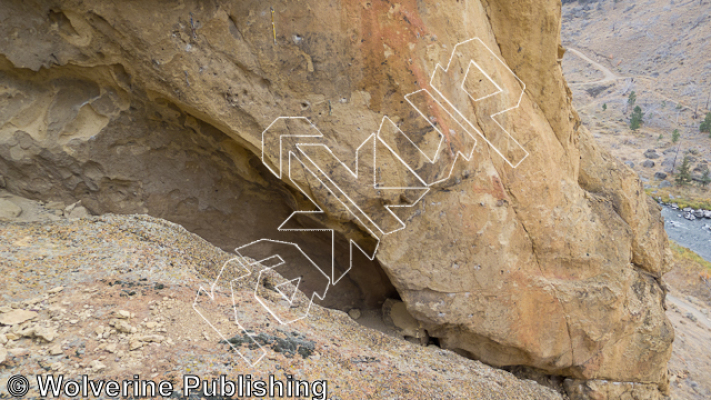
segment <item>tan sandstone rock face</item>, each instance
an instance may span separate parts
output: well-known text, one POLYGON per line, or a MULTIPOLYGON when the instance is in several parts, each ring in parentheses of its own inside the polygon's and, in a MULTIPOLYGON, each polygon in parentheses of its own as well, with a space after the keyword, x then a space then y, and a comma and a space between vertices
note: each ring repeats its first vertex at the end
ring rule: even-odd
MULTIPOLYGON (((122 2, 66 1, 40 7, 11 1, 6 8, 11 16, 0 28, 1 111, 0 116, 0 171, 9 190, 28 196, 69 202, 78 199, 92 212, 146 212, 178 222, 228 249, 261 238, 295 240, 295 232, 276 232, 292 210, 314 210, 310 197, 326 213, 299 216, 298 227, 336 229, 336 269, 340 274, 348 268, 350 238, 367 250, 377 249, 376 264, 358 256, 351 272, 331 290, 335 306, 351 309, 353 300, 376 305, 397 289, 408 310, 441 345, 498 367, 520 365, 581 380, 604 380, 663 384, 674 332, 661 307, 665 295, 658 280, 668 267, 669 254, 659 212, 646 197, 634 173, 597 146, 576 115, 560 68, 560 2, 551 0, 406 2, 314 1, 275 2, 273 13, 264 1, 188 2, 173 6, 122 2), (296 148, 305 138, 264 141, 263 131, 316 134, 304 120, 274 121, 282 117, 308 117, 325 137, 311 141, 325 144, 352 169, 356 151, 364 142, 382 156, 374 164, 365 151, 358 154, 364 179, 356 179, 322 147, 296 148), (437 63, 446 65, 456 45, 473 37, 481 41, 454 52, 452 69, 436 72, 437 63), (497 94, 469 63, 472 56, 503 92, 497 94), (293 174, 273 175, 290 160, 280 145, 296 152, 293 174), (395 211, 404 229, 383 205, 412 205, 395 211), (417 177, 432 185, 420 200, 417 177), (489 116, 515 106, 519 107, 500 116, 497 127, 489 116), (456 85, 460 82, 477 96, 474 102, 456 85), (432 115, 423 120, 408 99, 432 115), (320 167, 320 181, 305 168, 311 164, 320 167), (341 203, 345 196, 357 206, 355 214, 341 203), (373 178, 386 187, 410 189, 373 190, 373 178), (389 140, 367 142, 373 131, 389 140), (444 142, 440 148, 433 127, 440 130, 444 142), (455 155, 473 150, 469 162, 455 155), (412 137, 407 142, 395 127, 412 137), (470 139, 465 132, 483 132, 470 139)), ((317 261, 327 262, 331 245, 328 235, 304 234, 300 243, 317 261)))

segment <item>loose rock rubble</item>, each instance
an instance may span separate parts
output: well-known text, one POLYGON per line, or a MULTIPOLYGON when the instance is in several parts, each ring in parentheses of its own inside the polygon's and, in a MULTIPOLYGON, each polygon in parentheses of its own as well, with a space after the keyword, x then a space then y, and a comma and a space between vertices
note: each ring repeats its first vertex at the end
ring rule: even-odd
MULTIPOLYGON (((229 345, 192 309, 199 287, 209 287, 223 263, 233 257, 178 226, 153 218, 105 216, 88 219, 27 223, 0 223, 0 274, 7 278, 0 281, 0 388, 13 375, 61 374, 74 379, 85 373, 92 379, 132 379, 134 374, 150 380, 172 380, 178 387, 184 373, 194 373, 205 379, 225 374, 229 377, 250 373, 256 380, 274 374, 281 379, 287 374, 302 379, 327 379, 330 399, 389 398, 417 398, 562 399, 560 393, 438 348, 417 346, 359 326, 347 314, 313 305, 308 319, 282 327, 256 302, 246 301, 253 297, 252 282, 236 286, 236 296, 244 301, 237 313, 267 353, 260 363, 250 368, 231 347, 247 351, 249 346, 235 324, 230 289, 217 291, 214 302, 201 303, 215 326, 230 334, 229 345)), ((28 398, 38 396, 34 384, 28 398)), ((265 301, 279 301, 279 296, 275 294, 265 301)))
POLYGON ((665 203, 661 201, 661 198, 656 199, 661 205, 670 207, 673 210, 677 210, 681 211, 684 218, 688 220, 707 219, 711 219, 711 210, 695 209, 688 207, 681 209, 678 204, 674 203, 665 203))

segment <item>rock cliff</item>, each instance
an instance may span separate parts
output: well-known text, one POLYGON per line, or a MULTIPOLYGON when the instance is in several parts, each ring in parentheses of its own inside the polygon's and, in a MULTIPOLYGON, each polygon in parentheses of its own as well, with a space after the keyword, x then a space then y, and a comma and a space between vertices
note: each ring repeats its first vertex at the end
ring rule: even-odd
POLYGON ((670 257, 658 207, 647 198, 635 173, 602 150, 579 121, 561 71, 560 2, 555 0, 404 2, 307 0, 267 3, 258 1, 165 3, 77 1, 5 2, 0 29, 0 182, 10 191, 30 198, 70 202, 79 201, 93 213, 146 213, 177 222, 227 250, 263 238, 296 242, 320 265, 327 265, 333 287, 323 304, 334 308, 377 307, 387 298, 400 297, 423 328, 445 348, 499 367, 519 366, 570 378, 568 386, 576 398, 611 392, 607 382, 639 383, 641 388, 667 389, 666 367, 674 334, 663 308, 665 290, 660 281, 670 257))

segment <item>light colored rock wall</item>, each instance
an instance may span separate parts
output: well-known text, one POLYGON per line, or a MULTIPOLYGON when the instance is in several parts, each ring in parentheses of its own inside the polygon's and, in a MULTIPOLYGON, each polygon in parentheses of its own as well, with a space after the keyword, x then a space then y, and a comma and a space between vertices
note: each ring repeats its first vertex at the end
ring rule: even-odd
MULTIPOLYGON (((383 238, 376 258, 412 314, 445 346, 497 366, 523 365, 572 378, 664 383, 674 333, 663 311, 660 277, 667 267, 668 248, 657 209, 648 201, 635 174, 597 146, 574 112, 560 66, 560 3, 554 0, 405 2, 401 3, 311 0, 274 3, 274 14, 264 1, 188 2, 172 5, 147 2, 60 2, 39 6, 17 1, 6 4, 9 17, 0 27, 0 63, 3 84, 0 173, 8 177, 8 188, 23 194, 86 197, 94 202, 95 212, 104 212, 102 195, 116 192, 100 187, 126 181, 125 203, 160 214, 161 204, 150 204, 151 195, 173 193, 156 182, 153 171, 165 168, 180 176, 204 181, 193 190, 207 192, 220 181, 222 164, 232 175, 224 181, 229 198, 244 196, 243 204, 255 204, 254 209, 217 209, 212 216, 243 214, 234 230, 275 238, 278 221, 290 210, 309 206, 292 181, 276 182, 259 162, 263 131, 279 116, 306 116, 321 129, 334 153, 351 161, 357 148, 388 117, 405 130, 418 131, 417 115, 403 96, 426 87, 438 63, 446 63, 456 44, 476 36, 527 85, 519 107, 500 119, 529 155, 515 169, 504 160, 519 151, 509 142, 493 136, 489 116, 511 102, 520 86, 491 56, 481 63, 503 84, 507 94, 478 105, 459 98, 477 128, 502 151, 500 156, 479 136, 471 161, 455 163, 452 177, 437 185, 413 207, 399 211, 407 227, 383 238), (160 138, 167 164, 136 167, 137 179, 112 178, 113 156, 155 151, 150 143, 160 138), (192 135, 204 149, 195 158, 214 157, 213 171, 188 170, 204 164, 187 160, 177 168, 168 161, 190 156, 192 135), (108 146, 101 175, 89 162, 95 141, 125 137, 118 147, 108 146), (138 123, 147 125, 139 142, 120 133, 138 123), (84 189, 84 193, 46 179, 51 175, 84 189), (82 162, 68 167, 57 152, 82 162), (130 200, 139 190, 145 193, 139 202, 130 200), (182 141, 172 141, 172 128, 182 141), (88 154, 77 156, 76 145, 88 154)), ((299 182, 328 215, 314 222, 373 245, 359 222, 312 180, 299 182)), ((361 196, 365 211, 378 215, 385 202, 412 202, 405 193, 371 195, 343 172, 335 171, 337 184, 361 196)), ((443 172, 402 147, 399 154, 421 177, 441 177, 443 172)), ((361 295, 378 268, 373 266, 351 285, 361 295)), ((445 155, 466 145, 445 130, 445 155)), ((386 178, 406 187, 406 174, 392 173, 386 178)), ((333 168, 333 161, 313 152, 316 161, 333 168)), ((372 297, 381 298, 389 289, 382 282, 372 297)), ((214 207, 231 202, 226 197, 209 203, 214 207)), ((177 179, 168 184, 182 190, 177 179)), ((278 167, 272 157, 266 166, 278 167)))

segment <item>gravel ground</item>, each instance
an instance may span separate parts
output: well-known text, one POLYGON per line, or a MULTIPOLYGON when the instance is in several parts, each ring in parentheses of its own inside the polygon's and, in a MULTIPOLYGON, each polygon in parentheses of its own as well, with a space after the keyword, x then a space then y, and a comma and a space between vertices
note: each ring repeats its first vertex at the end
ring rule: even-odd
MULTIPOLYGON (((255 287, 260 298, 273 308, 284 302, 280 295, 261 282, 255 266, 240 282, 232 282, 242 271, 225 271, 213 297, 196 295, 200 287, 210 288, 222 265, 233 257, 177 225, 145 216, 107 216, 39 222, 0 223, 0 331, 0 399, 11 398, 5 388, 10 377, 21 373, 33 382, 27 398, 38 398, 36 375, 63 374, 66 379, 80 379, 86 373, 89 379, 131 380, 135 374, 142 379, 174 381, 176 390, 181 388, 184 374, 192 373, 209 380, 225 374, 231 381, 250 373, 253 381, 274 375, 276 379, 327 380, 329 399, 561 399, 561 395, 532 381, 518 379, 511 374, 462 357, 435 346, 422 347, 358 325, 343 312, 312 306, 307 319, 281 326, 255 299, 255 287), (234 318, 256 334, 266 353, 258 364, 250 366, 233 351, 193 308, 195 304, 211 323, 243 353, 249 350, 234 318)), ((306 299, 303 295, 295 300, 302 303, 306 299)))

